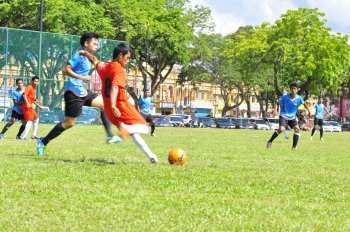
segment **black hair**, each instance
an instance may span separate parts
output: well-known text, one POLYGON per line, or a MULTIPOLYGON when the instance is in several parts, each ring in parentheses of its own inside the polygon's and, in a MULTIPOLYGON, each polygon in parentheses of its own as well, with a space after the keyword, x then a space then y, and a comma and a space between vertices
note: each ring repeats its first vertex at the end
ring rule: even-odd
POLYGON ((83 34, 80 39, 80 43, 83 48, 86 41, 88 41, 88 42, 92 40, 93 38, 98 39, 99 39, 99 35, 93 32, 87 32, 83 34))
POLYGON ((298 84, 294 82, 295 83, 290 84, 290 88, 296 87, 297 88, 298 88, 298 84))
POLYGON ((113 60, 117 58, 120 53, 122 53, 123 56, 127 54, 128 52, 132 53, 132 52, 131 48, 126 45, 127 44, 121 43, 119 44, 114 48, 113 55, 113 60))
POLYGON ((323 100, 323 98, 324 97, 320 96, 319 95, 318 100, 322 98, 323 100))
POLYGON ((34 78, 33 76, 31 80, 34 81, 35 79, 39 80, 39 77, 38 76, 34 76, 34 78))
POLYGON ((17 80, 16 78, 16 84, 20 81, 24 82, 23 81, 23 79, 22 78, 18 78, 17 80))

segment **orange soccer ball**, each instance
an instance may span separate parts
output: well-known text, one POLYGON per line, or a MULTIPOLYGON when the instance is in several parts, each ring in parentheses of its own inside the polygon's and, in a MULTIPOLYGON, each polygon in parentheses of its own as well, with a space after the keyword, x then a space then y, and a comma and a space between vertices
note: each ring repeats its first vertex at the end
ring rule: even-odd
POLYGON ((168 160, 170 164, 181 165, 185 164, 187 161, 187 156, 185 152, 183 150, 179 148, 174 148, 176 149, 171 149, 168 154, 168 160))

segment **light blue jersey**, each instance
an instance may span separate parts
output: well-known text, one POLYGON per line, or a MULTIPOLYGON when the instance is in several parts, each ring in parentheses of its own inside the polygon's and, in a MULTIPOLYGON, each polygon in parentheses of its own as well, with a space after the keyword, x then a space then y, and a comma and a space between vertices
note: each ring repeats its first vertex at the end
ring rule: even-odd
MULTIPOLYGON (((18 88, 12 92, 12 99, 20 103, 23 103, 24 99, 23 96, 24 88, 21 92, 18 88)), ((13 110, 20 114, 24 114, 23 113, 21 105, 13 105, 12 110, 13 110)))
MULTIPOLYGON (((66 63, 68 63, 72 66, 72 70, 76 73, 82 76, 88 76, 91 68, 91 64, 88 59, 84 56, 79 56, 78 52, 66 63)), ((86 84, 85 82, 79 79, 71 77, 69 77, 65 87, 65 91, 71 90, 76 96, 83 97, 87 95, 86 84)))
POLYGON ((288 120, 293 120, 296 116, 297 111, 299 106, 302 104, 304 104, 304 100, 299 95, 295 95, 294 99, 292 99, 290 98, 290 94, 286 94, 280 99, 278 103, 282 105, 282 107, 280 111, 280 116, 288 120))
POLYGON ((144 114, 151 114, 150 109, 151 105, 154 104, 154 101, 152 97, 146 97, 148 98, 140 97, 138 103, 139 103, 140 111, 144 114))
POLYGON ((315 117, 318 119, 323 119, 324 109, 325 108, 324 104, 320 104, 316 103, 314 107, 315 109, 315 117))

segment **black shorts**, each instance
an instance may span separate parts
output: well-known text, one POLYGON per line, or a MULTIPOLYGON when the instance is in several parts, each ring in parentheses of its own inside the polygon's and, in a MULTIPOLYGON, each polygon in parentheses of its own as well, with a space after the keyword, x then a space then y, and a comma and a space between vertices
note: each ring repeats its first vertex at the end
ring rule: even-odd
POLYGON ((285 129, 287 125, 291 128, 293 129, 296 126, 298 126, 298 123, 297 118, 291 119, 293 120, 288 120, 281 116, 279 118, 279 126, 283 126, 285 129))
POLYGON ((24 114, 21 114, 14 110, 12 110, 11 117, 12 118, 14 118, 18 120, 24 120, 24 114))
POLYGON ((314 121, 314 126, 320 125, 318 126, 323 126, 323 119, 321 119, 315 118, 314 121))
POLYGON ((85 106, 91 106, 93 100, 98 96, 97 94, 93 92, 88 90, 88 92, 87 96, 83 97, 79 97, 74 94, 70 91, 66 91, 64 94, 65 106, 65 115, 66 117, 70 117, 77 118, 82 112, 82 107, 85 106))
POLYGON ((151 114, 145 114, 141 112, 142 117, 147 121, 145 122, 151 123, 149 122, 153 122, 153 118, 151 114))

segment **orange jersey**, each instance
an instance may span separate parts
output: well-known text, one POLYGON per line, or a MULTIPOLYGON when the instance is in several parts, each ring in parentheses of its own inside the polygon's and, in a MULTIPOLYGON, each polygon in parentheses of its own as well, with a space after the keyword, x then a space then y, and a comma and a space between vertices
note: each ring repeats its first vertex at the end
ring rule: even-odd
POLYGON ((137 124, 147 124, 143 118, 131 103, 127 101, 128 97, 125 92, 126 78, 126 74, 125 70, 119 63, 115 62, 110 62, 106 64, 100 62, 96 65, 96 69, 101 79, 102 83, 102 88, 101 90, 103 98, 104 104, 104 110, 109 119, 114 125, 119 126, 120 122, 128 125, 137 124), (117 117, 113 114, 111 105, 110 94, 112 86, 118 86, 119 91, 118 91, 116 107, 118 108, 121 113, 121 117, 117 117))
MULTIPOLYGON (((26 102, 25 104, 25 100, 22 104, 22 108, 25 120, 28 121, 36 120, 38 118, 38 114, 35 111, 33 107, 28 108, 26 102)), ((30 105, 32 105, 36 100, 36 90, 32 85, 28 85, 25 90, 23 94, 24 95, 25 95, 30 105)))

